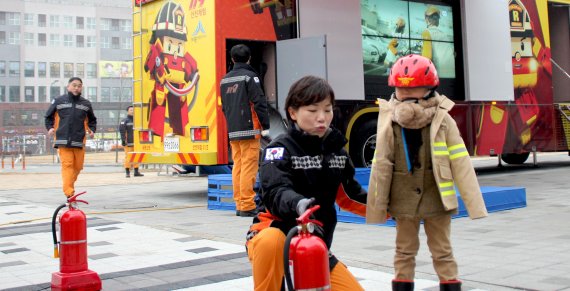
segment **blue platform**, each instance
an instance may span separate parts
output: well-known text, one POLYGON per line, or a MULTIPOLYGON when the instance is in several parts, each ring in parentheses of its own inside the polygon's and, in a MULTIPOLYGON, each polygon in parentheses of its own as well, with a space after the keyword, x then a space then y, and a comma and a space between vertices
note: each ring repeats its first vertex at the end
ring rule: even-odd
MULTIPOLYGON (((518 208, 526 207, 526 190, 522 187, 502 187, 482 186, 481 189, 488 212, 494 212, 518 208)), ((235 210, 235 204, 233 200, 232 181, 231 174, 218 174, 208 176, 208 210, 235 210)), ((365 223, 365 218, 337 208, 338 212, 338 221, 352 223, 365 223)), ((357 168, 355 177, 367 190, 367 185, 369 180, 370 168, 357 168)), ((465 217, 469 216, 459 195, 457 193, 459 204, 458 214, 452 218, 465 217)), ((389 219, 385 226, 394 226, 395 222, 389 219)), ((255 188, 259 187, 259 183, 256 182, 255 188)))

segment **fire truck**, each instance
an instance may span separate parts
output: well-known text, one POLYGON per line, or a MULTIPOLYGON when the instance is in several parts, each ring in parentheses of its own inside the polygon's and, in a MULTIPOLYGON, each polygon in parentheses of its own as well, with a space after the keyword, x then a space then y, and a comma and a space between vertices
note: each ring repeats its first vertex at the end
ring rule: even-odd
POLYGON ((132 162, 170 164, 219 165, 229 163, 226 123, 221 107, 219 82, 232 66, 229 51, 236 44, 247 44, 252 51, 251 65, 258 71, 270 107, 271 123, 270 136, 274 137, 285 130, 283 105, 289 86, 300 77, 309 74, 326 78, 334 88, 337 101, 333 125, 343 131, 349 141, 347 147, 356 166, 369 166, 374 150, 379 98, 389 99, 393 90, 386 85, 389 68, 398 57, 411 53, 421 54, 431 58, 439 72, 441 83, 437 90, 457 103, 451 112, 472 155, 498 155, 505 163, 524 163, 532 151, 570 151, 570 89, 569 0, 431 0, 427 1, 379 0, 133 0, 134 118, 135 150, 129 157, 132 162))

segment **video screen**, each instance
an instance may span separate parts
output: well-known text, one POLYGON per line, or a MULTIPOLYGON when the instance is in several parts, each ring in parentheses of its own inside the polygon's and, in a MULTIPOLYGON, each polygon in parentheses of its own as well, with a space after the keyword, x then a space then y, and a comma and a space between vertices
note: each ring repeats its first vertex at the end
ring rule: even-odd
POLYGON ((361 13, 363 57, 363 63, 365 76, 388 76, 390 66, 400 57, 411 53, 423 55, 429 58, 434 62, 440 78, 455 78, 455 52, 453 28, 453 15, 451 6, 429 4, 398 0, 361 0, 361 13))

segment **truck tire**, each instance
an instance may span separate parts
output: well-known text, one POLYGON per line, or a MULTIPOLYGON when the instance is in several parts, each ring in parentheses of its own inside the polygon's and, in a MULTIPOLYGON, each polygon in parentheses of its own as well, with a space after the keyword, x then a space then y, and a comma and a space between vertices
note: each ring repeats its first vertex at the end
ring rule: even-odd
POLYGON ((522 153, 516 154, 518 153, 513 153, 505 154, 501 155, 501 160, 508 164, 519 165, 524 163, 528 158, 530 154, 530 153, 526 152, 528 153, 522 153))
POLYGON ((351 135, 350 147, 350 155, 355 167, 371 167, 373 157, 376 147, 376 135, 377 119, 367 121, 356 129, 356 132, 351 135))

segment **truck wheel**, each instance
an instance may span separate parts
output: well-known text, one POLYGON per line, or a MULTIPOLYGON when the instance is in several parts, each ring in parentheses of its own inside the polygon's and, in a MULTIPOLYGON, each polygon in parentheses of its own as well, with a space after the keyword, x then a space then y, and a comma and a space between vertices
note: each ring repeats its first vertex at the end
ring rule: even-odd
POLYGON ((350 155, 355 167, 371 167, 372 161, 376 147, 376 134, 377 120, 369 120, 359 127, 356 132, 352 135, 352 139, 350 143, 350 155))
POLYGON ((508 164, 513 164, 517 165, 522 164, 527 160, 530 154, 530 153, 526 152, 528 153, 522 153, 518 154, 514 153, 506 154, 501 155, 501 160, 508 164))

